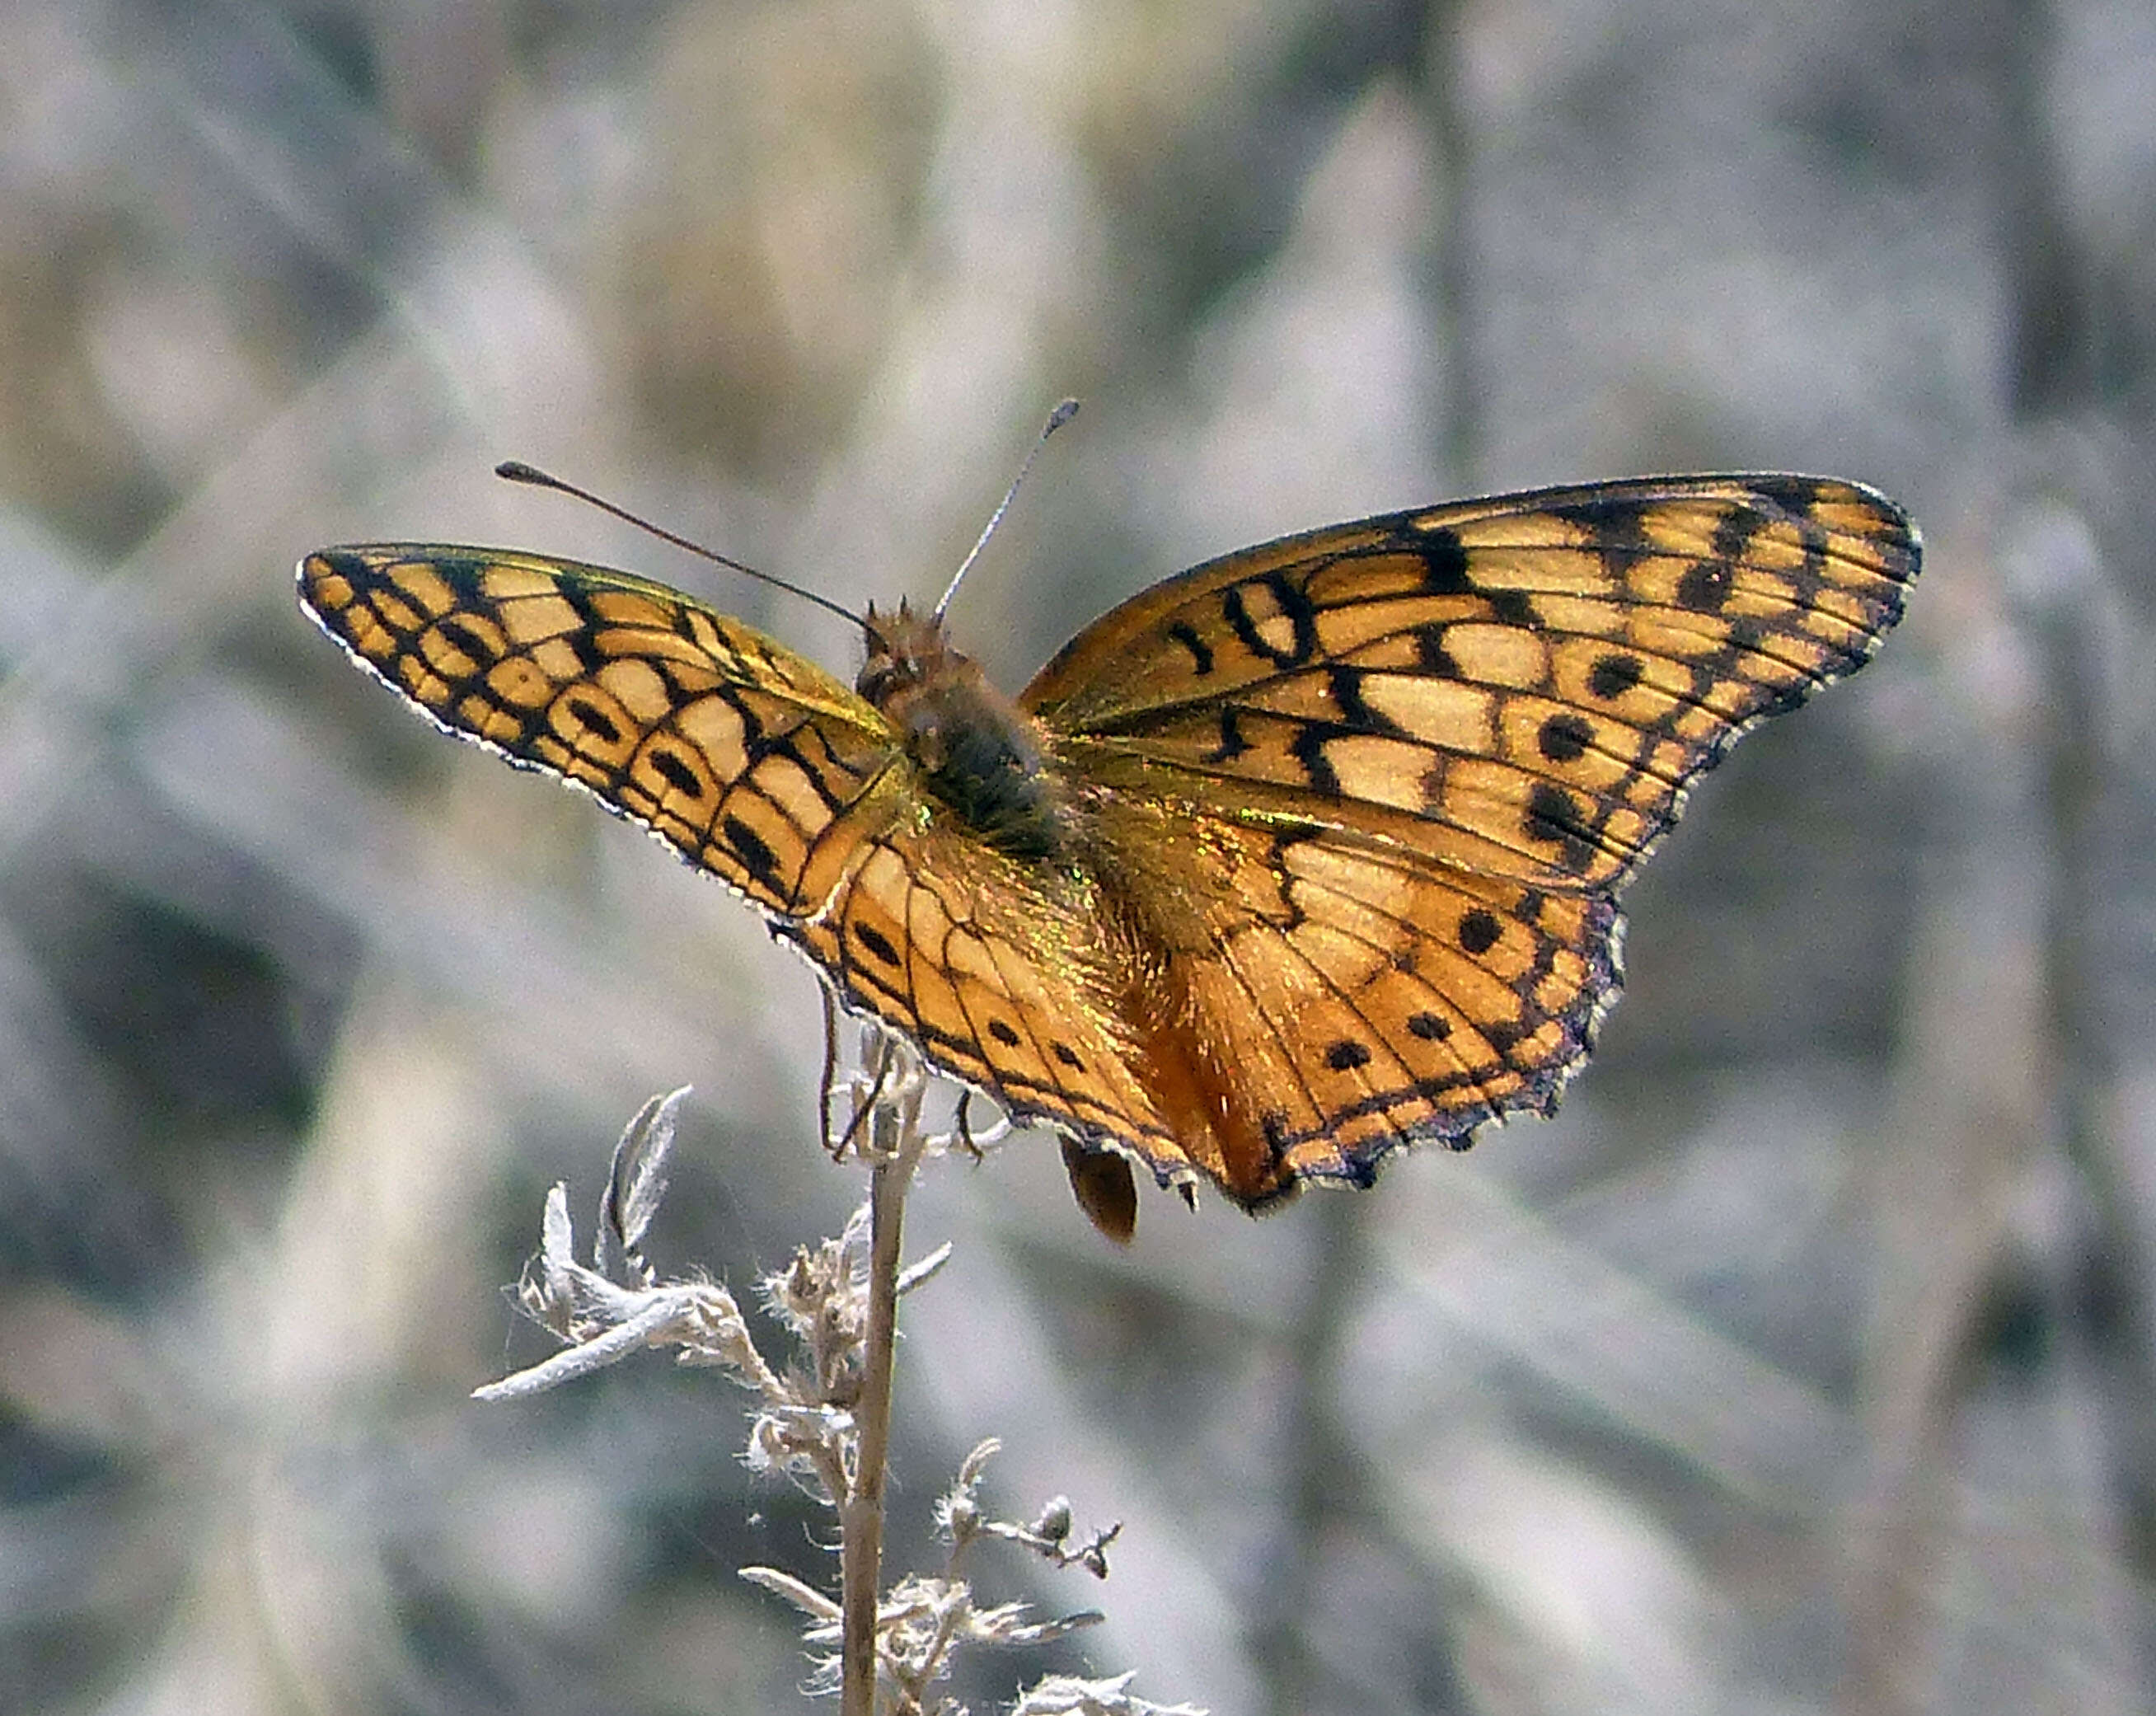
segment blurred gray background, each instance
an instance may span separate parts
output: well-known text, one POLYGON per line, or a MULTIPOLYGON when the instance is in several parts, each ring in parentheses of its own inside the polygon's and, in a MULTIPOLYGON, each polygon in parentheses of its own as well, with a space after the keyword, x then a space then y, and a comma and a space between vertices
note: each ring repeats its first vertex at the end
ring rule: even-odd
POLYGON ((579 799, 424 730, 300 619, 289 569, 309 547, 381 536, 511 543, 626 564, 695 589, 850 674, 844 627, 488 470, 530 459, 844 603, 933 598, 1057 397, 1086 399, 963 593, 954 624, 1012 689, 1087 618, 1188 562, 1290 529, 1477 491, 1691 466, 1824 470, 1878 483, 1915 509, 1929 551, 1910 618, 1872 669, 1739 750, 1631 896, 1630 992, 1560 1117, 1395 1163, 1374 1193, 1314 1197, 1265 1221, 1150 1195, 1128 1256, 1086 1227, 1045 1137, 929 1175, 911 1230, 957 1260, 913 1306, 901 1380, 894 1554, 923 1558, 929 1504, 973 1441, 1002 1436, 989 1499, 1021 1516, 1064 1490, 1084 1524, 1125 1520, 1107 1586, 983 1554, 983 1590, 1111 1616, 1048 1660, 980 1659, 956 1691, 985 1711, 1051 1661, 1234 1716, 1358 1712, 2143 1712, 2156 1699, 2156 9, 2147 1, 1147 3, 6 0, 0 22, 0 1708, 92 1713, 706 1713, 799 1708, 793 1616, 735 1575, 749 1561, 825 1577, 824 1520, 740 1466, 737 1396, 653 1357, 531 1405, 481 1409, 466 1390, 546 1349, 504 1303, 557 1177, 585 1220, 616 1130, 651 1092, 696 1084, 657 1259, 747 1283, 841 1220, 861 1188, 814 1140, 815 986, 741 906, 579 799))

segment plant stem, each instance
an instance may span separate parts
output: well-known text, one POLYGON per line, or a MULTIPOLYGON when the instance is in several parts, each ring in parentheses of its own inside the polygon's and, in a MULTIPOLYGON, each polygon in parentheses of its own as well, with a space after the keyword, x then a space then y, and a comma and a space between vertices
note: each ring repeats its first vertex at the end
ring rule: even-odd
POLYGON ((898 1280, 901 1268, 905 1199, 922 1148, 916 1094, 879 1103, 872 1117, 871 1241, 868 1282, 869 1302, 860 1398, 855 1414, 858 1438, 855 1470, 840 1508, 841 1550, 841 1716, 874 1716, 876 1684, 876 1634, 886 1476, 891 1407, 898 1280))

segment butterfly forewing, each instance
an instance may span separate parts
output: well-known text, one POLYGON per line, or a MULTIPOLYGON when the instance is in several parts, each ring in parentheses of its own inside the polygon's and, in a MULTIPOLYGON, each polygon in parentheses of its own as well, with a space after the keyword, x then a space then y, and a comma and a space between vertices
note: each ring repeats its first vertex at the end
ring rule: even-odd
POLYGON ((1548 886, 1616 886, 1679 812, 1683 789, 1751 722, 1794 705, 1863 660, 1896 619, 1917 560, 1914 535, 1899 509, 1866 489, 1824 480, 1764 476, 1665 479, 1548 491, 1389 516, 1245 551, 1153 587, 1086 629, 1039 676, 1020 701, 1081 742, 1089 765, 1127 779, 1175 769, 1222 801, 1248 791, 1253 810, 1293 803, 1473 869, 1548 886))
POLYGON ((675 591, 601 568, 526 555, 418 543, 344 547, 308 556, 299 569, 302 605, 363 665, 444 728, 586 789, 778 917, 819 908, 858 855, 860 839, 888 825, 901 811, 885 784, 898 751, 896 737, 876 711, 814 664, 675 591))

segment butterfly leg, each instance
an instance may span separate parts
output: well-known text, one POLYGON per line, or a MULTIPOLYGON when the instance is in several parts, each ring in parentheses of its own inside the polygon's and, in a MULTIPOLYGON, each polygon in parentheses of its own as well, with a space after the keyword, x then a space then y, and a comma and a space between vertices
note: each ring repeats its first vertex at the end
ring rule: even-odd
POLYGON ((955 1111, 954 1123, 959 1144, 976 1163, 984 1159, 984 1153, 976 1140, 971 1123, 970 1106, 974 1092, 969 1088, 961 1087, 955 1111))
POLYGON ((819 1137, 829 1149, 834 1125, 832 1107, 838 1076, 838 1034, 839 1020, 836 1001, 831 991, 819 984, 818 987, 822 1006, 824 1030, 824 1049, 819 1087, 819 1137))
POLYGON ((870 1027, 876 1045, 871 1058, 874 1067, 868 1091, 857 1100, 843 1132, 834 1138, 831 1106, 838 1081, 836 1036, 840 1023, 834 1004, 827 993, 824 1002, 826 1019, 826 1048, 819 1106, 825 1147, 834 1160, 842 1159, 855 1147, 870 1117, 888 1098, 903 1065, 892 1041, 879 1028, 870 1027))

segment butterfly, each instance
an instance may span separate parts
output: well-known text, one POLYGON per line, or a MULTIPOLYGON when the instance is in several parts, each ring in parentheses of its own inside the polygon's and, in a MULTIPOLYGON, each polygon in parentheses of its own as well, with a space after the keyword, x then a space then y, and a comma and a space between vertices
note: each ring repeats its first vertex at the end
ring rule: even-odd
POLYGON ((1898 619, 1921 558, 1917 531, 1894 502, 1856 482, 1782 475, 1665 476, 1502 496, 1341 523, 1227 555, 1146 588, 1077 634, 1012 701, 947 640, 941 614, 868 609, 865 663, 854 686, 684 593, 620 572, 522 552, 403 542, 325 548, 300 563, 301 605, 358 662, 442 728, 588 790, 749 901, 848 1008, 903 1035, 936 1071, 1059 1133, 1081 1207, 1114 1239, 1135 1230, 1134 1164, 1186 1195, 1201 1177, 1255 1211, 1314 1181, 1367 1186, 1388 1154, 1417 1140, 1466 1148, 1478 1126, 1514 1112, 1550 1113, 1621 988, 1620 893, 1681 811, 1690 787, 1746 730, 1862 665, 1898 619))

